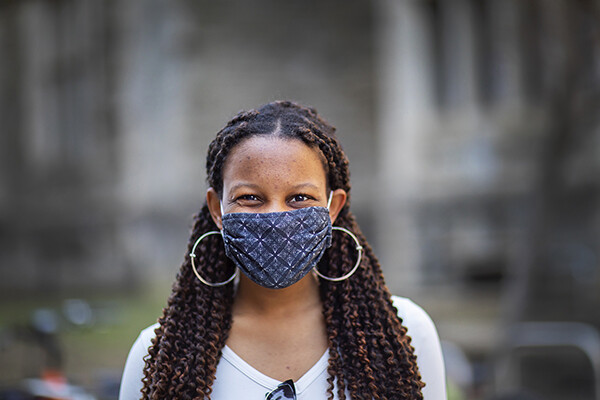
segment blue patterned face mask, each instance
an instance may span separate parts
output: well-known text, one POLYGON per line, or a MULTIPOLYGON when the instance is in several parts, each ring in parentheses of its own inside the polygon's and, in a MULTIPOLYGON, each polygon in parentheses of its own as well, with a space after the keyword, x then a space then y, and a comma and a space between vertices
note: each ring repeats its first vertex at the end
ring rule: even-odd
POLYGON ((278 289, 287 287, 299 281, 318 263, 327 248, 331 246, 332 225, 327 207, 308 207, 290 211, 267 213, 230 213, 222 215, 222 233, 226 254, 252 281, 266 288, 278 289))

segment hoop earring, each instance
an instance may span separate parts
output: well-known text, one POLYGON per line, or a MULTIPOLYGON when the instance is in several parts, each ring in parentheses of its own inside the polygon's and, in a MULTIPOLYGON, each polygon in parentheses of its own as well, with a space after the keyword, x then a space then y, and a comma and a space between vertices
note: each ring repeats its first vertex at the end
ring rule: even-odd
POLYGON ((227 284, 233 280, 238 274, 238 270, 237 268, 232 276, 225 281, 221 282, 213 283, 207 281, 201 277, 196 268, 195 263, 196 256, 195 253, 196 248, 203 239, 208 236, 217 234, 221 235, 221 231, 209 231, 200 236, 195 243, 190 254, 189 254, 191 261, 193 271, 197 278, 204 284, 208 286, 215 287, 223 286, 227 284))
POLYGON ((318 271, 316 267, 314 268, 314 272, 323 279, 330 281, 337 282, 342 281, 348 278, 354 274, 358 268, 360 264, 362 257, 362 252, 363 248, 357 238, 352 232, 345 228, 341 227, 337 227, 333 226, 331 230, 338 230, 346 233, 351 236, 356 244, 356 249, 358 252, 358 257, 356 263, 350 272, 340 277, 334 278, 325 276, 318 271))

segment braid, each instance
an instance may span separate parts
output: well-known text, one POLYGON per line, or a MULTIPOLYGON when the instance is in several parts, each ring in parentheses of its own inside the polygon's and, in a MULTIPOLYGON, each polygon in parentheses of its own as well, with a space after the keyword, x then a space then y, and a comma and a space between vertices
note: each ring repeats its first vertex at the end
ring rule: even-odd
MULTIPOLYGON (((351 278, 340 282, 320 281, 320 292, 328 338, 329 356, 327 397, 333 400, 336 384, 338 399, 346 399, 346 390, 352 398, 387 399, 422 399, 422 383, 410 339, 393 305, 378 262, 358 226, 347 201, 337 217, 336 225, 349 229, 357 236, 364 249, 360 267, 351 278)), ((218 361, 232 324, 233 285, 210 287, 200 283, 192 273, 190 260, 187 254, 161 318, 145 364, 142 394, 145 399, 179 398, 186 399, 209 399, 218 361)), ((285 101, 268 103, 257 110, 239 113, 221 129, 209 147, 206 163, 208 184, 221 195, 223 187, 222 173, 227 156, 238 143, 254 135, 276 135, 300 140, 319 151, 323 155, 329 189, 344 189, 350 195, 349 163, 335 136, 335 128, 321 119, 316 110, 285 101)), ((198 270, 208 281, 225 281, 234 271, 234 264, 226 257, 221 240, 209 235, 196 250, 198 270)), ((331 246, 318 264, 319 271, 328 276, 341 276, 352 268, 356 261, 355 243, 346 235, 334 233, 331 246)), ((196 239, 203 233, 217 229, 205 204, 196 217, 188 245, 188 255, 196 239)))
MULTIPOLYGON (((416 362, 416 357, 406 330, 391 303, 391 296, 384 282, 380 266, 359 228, 352 213, 348 213, 336 219, 336 226, 344 227, 355 233, 363 247, 364 254, 359 268, 351 278, 341 282, 320 281, 320 286, 329 340, 330 351, 337 350, 330 359, 329 370, 330 375, 338 377, 338 398, 344 399, 342 386, 346 383, 353 398, 394 399, 422 399, 421 388, 425 385, 421 382, 416 362), (344 371, 344 379, 336 372, 340 371, 338 358, 339 351, 344 371)), ((349 271, 354 264, 356 251, 354 242, 346 235, 334 235, 332 246, 320 262, 318 267, 320 272, 328 276, 340 276, 349 271)), ((329 378, 329 397, 333 398, 333 379, 329 378)))
MULTIPOLYGON (((206 232, 217 229, 205 204, 196 217, 184 263, 177 276, 171 295, 159 321, 160 325, 155 331, 156 335, 150 348, 144 371, 144 386, 142 390, 143 398, 150 399, 179 398, 209 398, 217 364, 231 325, 231 308, 233 297, 232 284, 221 287, 209 287, 199 282, 193 274, 189 256, 195 239, 206 232)), ((235 266, 225 255, 222 242, 211 235, 201 242, 196 252, 200 273, 205 274, 207 280, 216 282, 224 280, 233 273, 235 266)))

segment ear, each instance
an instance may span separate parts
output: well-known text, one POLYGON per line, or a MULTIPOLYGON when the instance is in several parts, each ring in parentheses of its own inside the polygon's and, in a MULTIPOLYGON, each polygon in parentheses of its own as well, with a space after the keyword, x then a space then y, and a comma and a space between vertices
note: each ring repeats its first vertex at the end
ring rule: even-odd
POLYGON ((207 191, 206 197, 207 205, 209 209, 212 218, 215 223, 219 229, 222 229, 222 223, 221 202, 218 194, 211 186, 207 191))
POLYGON ((346 202, 347 197, 347 193, 342 189, 337 189, 332 192, 331 197, 331 201, 329 209, 330 217, 333 225, 339 213, 342 209, 346 202))

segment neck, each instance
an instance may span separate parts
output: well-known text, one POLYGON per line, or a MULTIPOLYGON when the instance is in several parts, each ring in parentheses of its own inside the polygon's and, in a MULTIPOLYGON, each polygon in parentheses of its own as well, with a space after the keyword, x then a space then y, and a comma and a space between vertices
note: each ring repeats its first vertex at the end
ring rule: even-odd
POLYGON ((253 282, 242 273, 240 276, 239 286, 235 297, 234 306, 234 313, 247 313, 258 314, 263 316, 288 315, 313 307, 321 307, 321 303, 317 279, 311 272, 298 282, 286 288, 280 289, 271 289, 265 288, 253 282))

